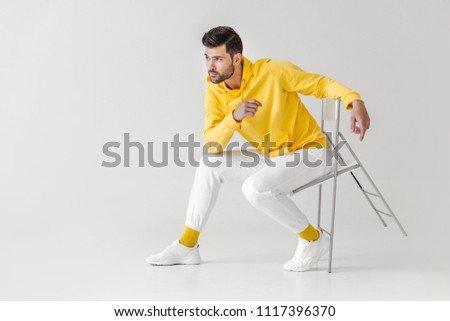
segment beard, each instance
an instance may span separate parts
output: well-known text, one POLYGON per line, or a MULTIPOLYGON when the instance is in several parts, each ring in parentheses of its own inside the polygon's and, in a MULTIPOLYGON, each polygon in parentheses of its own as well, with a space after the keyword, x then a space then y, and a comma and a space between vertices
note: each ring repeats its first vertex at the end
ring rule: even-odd
POLYGON ((226 70, 224 73, 220 74, 215 71, 211 70, 209 71, 210 77, 212 83, 217 84, 222 82, 230 78, 234 73, 235 68, 234 67, 232 63, 226 70), (211 75, 211 72, 217 73, 217 75, 214 79, 211 75))

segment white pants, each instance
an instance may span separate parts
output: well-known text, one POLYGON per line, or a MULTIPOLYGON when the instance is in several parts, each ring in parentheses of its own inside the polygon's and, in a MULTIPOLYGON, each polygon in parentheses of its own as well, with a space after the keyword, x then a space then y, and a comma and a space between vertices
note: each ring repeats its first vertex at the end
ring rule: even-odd
POLYGON ((186 226, 198 231, 202 231, 216 202, 221 184, 226 181, 242 183, 242 191, 246 198, 253 206, 269 216, 279 223, 295 233, 300 233, 308 226, 309 222, 307 218, 288 196, 294 189, 332 170, 332 166, 326 164, 326 155, 327 149, 307 149, 268 159, 256 151, 252 151, 252 157, 238 150, 229 151, 213 157, 203 157, 196 172, 187 209, 186 226), (206 164, 209 160, 210 163, 221 162, 220 166, 215 167, 206 164), (252 162, 251 167, 243 165, 252 162), (267 161, 273 162, 268 165, 267 161))

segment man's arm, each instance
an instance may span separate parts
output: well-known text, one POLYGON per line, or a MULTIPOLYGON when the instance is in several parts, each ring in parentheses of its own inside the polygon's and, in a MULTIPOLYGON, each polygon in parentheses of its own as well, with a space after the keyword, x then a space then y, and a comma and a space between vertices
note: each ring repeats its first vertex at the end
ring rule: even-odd
POLYGON ((241 124, 233 118, 233 113, 231 112, 226 115, 219 109, 218 104, 210 92, 206 89, 205 96, 205 116, 204 139, 204 144, 208 146, 208 152, 213 153, 220 153, 223 151, 235 132, 241 124))
POLYGON ((340 98, 347 110, 352 110, 351 115, 351 132, 359 135, 362 142, 366 131, 370 126, 370 119, 366 107, 359 94, 340 83, 330 78, 325 77, 321 75, 307 72, 290 62, 284 61, 279 63, 278 70, 280 78, 282 82, 283 89, 290 92, 298 92, 304 95, 313 95, 317 98, 321 99, 325 98, 336 99, 340 98))

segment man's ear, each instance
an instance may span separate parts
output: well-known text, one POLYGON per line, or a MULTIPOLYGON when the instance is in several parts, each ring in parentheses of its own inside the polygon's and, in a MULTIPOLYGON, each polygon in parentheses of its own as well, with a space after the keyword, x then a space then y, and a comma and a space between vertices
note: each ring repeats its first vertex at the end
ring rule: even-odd
POLYGON ((241 53, 237 53, 233 56, 233 60, 234 64, 240 64, 242 61, 242 55, 241 53))

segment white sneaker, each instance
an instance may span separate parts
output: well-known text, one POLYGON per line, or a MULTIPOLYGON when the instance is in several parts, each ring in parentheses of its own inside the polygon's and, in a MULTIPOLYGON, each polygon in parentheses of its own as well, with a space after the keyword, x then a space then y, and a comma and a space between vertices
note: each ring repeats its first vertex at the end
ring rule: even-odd
POLYGON ((284 270, 291 271, 301 272, 309 270, 313 265, 317 263, 320 258, 328 252, 329 248, 329 243, 330 239, 327 235, 320 231, 319 230, 320 235, 318 240, 310 242, 306 240, 299 238, 299 242, 293 258, 287 262, 283 266, 284 270))
POLYGON ((184 264, 182 265, 196 265, 201 263, 201 258, 199 252, 199 245, 197 242, 193 248, 187 247, 179 242, 178 238, 167 248, 161 252, 157 254, 151 256, 146 259, 146 262, 152 265, 160 265, 162 266, 184 264))

